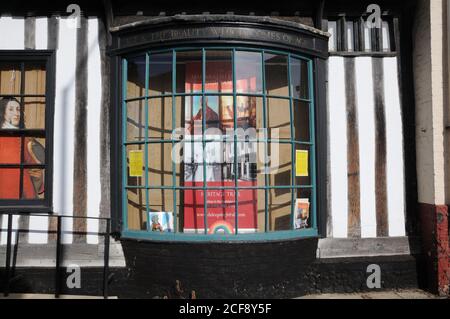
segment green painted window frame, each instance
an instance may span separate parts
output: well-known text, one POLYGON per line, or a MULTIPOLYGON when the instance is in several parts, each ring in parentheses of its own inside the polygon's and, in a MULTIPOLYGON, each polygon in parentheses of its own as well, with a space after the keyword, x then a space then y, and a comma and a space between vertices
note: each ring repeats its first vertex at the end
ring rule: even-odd
MULTIPOLYGON (((314 65, 313 60, 307 57, 289 52, 246 46, 205 46, 197 47, 177 47, 166 49, 145 51, 122 57, 120 61, 121 67, 121 120, 122 132, 121 141, 122 181, 120 186, 122 201, 122 238, 145 239, 159 241, 217 241, 221 242, 236 241, 250 241, 279 240, 310 237, 318 237, 317 208, 317 180, 315 116, 315 92, 313 74, 314 65), (238 224, 239 208, 237 197, 235 195, 235 206, 238 210, 235 216, 236 234, 207 234, 207 211, 206 196, 204 196, 205 217, 205 229, 203 234, 183 233, 157 233, 146 230, 128 230, 127 189, 146 189, 147 220, 149 208, 149 189, 167 190, 173 190, 173 209, 174 229, 177 229, 176 221, 177 217, 176 190, 195 189, 208 190, 205 179, 201 188, 192 187, 176 186, 176 170, 175 163, 172 163, 172 170, 173 186, 148 187, 148 152, 146 147, 144 152, 145 170, 145 186, 127 186, 127 162, 126 145, 148 145, 148 119, 149 99, 157 97, 161 98, 172 97, 172 129, 175 129, 175 120, 176 97, 191 96, 195 95, 202 96, 233 96, 234 122, 236 128, 236 96, 241 95, 263 98, 263 115, 264 127, 266 124, 267 98, 276 98, 289 100, 290 116, 290 128, 291 136, 289 140, 272 140, 267 138, 267 130, 263 140, 259 139, 257 141, 265 143, 266 157, 268 143, 291 144, 291 185, 285 186, 268 186, 268 174, 265 175, 265 185, 252 187, 250 189, 265 189, 265 232, 248 233, 244 234, 240 233, 238 224), (232 69, 233 93, 205 92, 206 54, 210 50, 232 50, 232 69), (262 78, 262 94, 244 93, 240 94, 236 92, 235 55, 236 51, 256 52, 261 54, 262 78), (176 52, 202 51, 202 93, 177 93, 176 86, 176 52), (291 230, 268 231, 268 220, 269 216, 267 200, 268 189, 287 189, 291 189, 291 230), (149 56, 160 53, 172 53, 172 93, 168 94, 149 95, 149 56), (282 55, 287 57, 288 81, 289 96, 282 96, 270 95, 266 93, 264 54, 282 55), (141 142, 127 142, 127 103, 145 100, 145 116, 146 126, 145 141, 141 142), (144 56, 146 61, 145 74, 145 96, 127 99, 127 59, 138 56, 144 56), (296 189, 310 189, 310 207, 311 227, 304 229, 293 229, 295 194, 296 189), (306 61, 308 69, 308 99, 293 97, 291 90, 291 59, 306 61), (310 165, 311 185, 295 185, 295 147, 299 144, 310 146, 310 165), (295 141, 293 116, 294 100, 309 104, 309 141, 295 141)), ((237 176, 235 173, 235 185, 231 187, 212 187, 216 189, 233 189, 236 193, 240 189, 245 189, 237 185, 237 176)), ((176 143, 180 140, 152 139, 151 143, 176 143)), ((203 149, 205 148, 205 116, 202 115, 203 149)), ((236 155, 237 141, 237 135, 234 131, 234 150, 236 155)), ((206 164, 203 156, 203 176, 205 176, 206 164)), ((205 110, 203 98, 203 115, 205 110)), ((238 164, 236 156, 234 165, 238 164)))

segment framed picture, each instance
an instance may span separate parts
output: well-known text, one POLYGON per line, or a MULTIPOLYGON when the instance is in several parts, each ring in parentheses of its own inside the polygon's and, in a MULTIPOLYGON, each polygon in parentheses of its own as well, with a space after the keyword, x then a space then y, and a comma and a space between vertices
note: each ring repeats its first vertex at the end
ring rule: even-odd
POLYGON ((295 211, 294 222, 294 229, 298 229, 307 228, 309 227, 308 223, 310 208, 309 198, 299 198, 301 199, 296 199, 295 211))
POLYGON ((149 212, 150 230, 152 232, 172 232, 174 231, 173 214, 172 212, 149 212))

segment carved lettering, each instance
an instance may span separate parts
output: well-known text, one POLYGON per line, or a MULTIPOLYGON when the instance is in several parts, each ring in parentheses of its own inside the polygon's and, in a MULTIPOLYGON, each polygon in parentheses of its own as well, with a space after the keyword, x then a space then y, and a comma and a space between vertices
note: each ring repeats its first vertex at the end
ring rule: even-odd
POLYGON ((176 28, 160 31, 148 31, 137 34, 124 35, 121 39, 121 46, 125 47, 142 43, 154 43, 168 41, 215 38, 239 40, 249 40, 265 42, 276 42, 301 48, 316 49, 316 50, 326 46, 316 46, 311 36, 296 34, 290 31, 284 32, 273 30, 267 30, 248 27, 209 26, 201 27, 176 28))

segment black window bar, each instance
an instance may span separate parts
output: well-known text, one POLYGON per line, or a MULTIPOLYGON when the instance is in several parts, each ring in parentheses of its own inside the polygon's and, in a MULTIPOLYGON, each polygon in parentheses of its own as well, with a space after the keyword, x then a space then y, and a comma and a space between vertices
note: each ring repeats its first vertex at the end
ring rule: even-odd
MULTIPOLYGON (((109 274, 109 248, 111 228, 111 218, 101 217, 70 216, 68 215, 59 215, 36 213, 4 212, 0 212, 0 215, 7 215, 7 239, 5 265, 5 270, 4 289, 3 293, 5 297, 9 296, 10 291, 11 275, 14 268, 11 270, 11 254, 13 225, 12 224, 14 215, 25 216, 46 216, 57 219, 56 242, 55 284, 55 298, 59 298, 61 294, 61 274, 62 246, 61 242, 62 236, 62 218, 81 219, 94 219, 104 221, 106 222, 106 228, 105 232, 95 232, 99 236, 104 236, 104 258, 102 286, 103 298, 108 299, 108 288, 111 277, 109 274)), ((16 229, 16 240, 15 244, 17 248, 19 240, 19 233, 24 231, 20 229, 16 229)), ((87 232, 68 231, 72 234, 87 234, 87 232)), ((53 233, 56 231, 47 230, 47 234, 53 233)), ((1 231, 5 231, 2 228, 1 231)), ((92 234, 93 232, 88 232, 92 234)))

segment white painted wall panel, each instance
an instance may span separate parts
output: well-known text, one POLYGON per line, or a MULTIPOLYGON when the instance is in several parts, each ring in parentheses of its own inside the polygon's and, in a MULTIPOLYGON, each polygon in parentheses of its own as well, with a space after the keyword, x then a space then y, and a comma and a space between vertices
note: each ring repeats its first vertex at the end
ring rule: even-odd
POLYGON ((48 226, 49 218, 46 216, 30 216, 29 225, 29 243, 34 244, 44 244, 48 242, 48 226))
MULTIPOLYGON (((58 35, 59 46, 57 51, 56 74, 55 117, 54 130, 54 177, 53 181, 54 193, 54 209, 57 214, 66 215, 73 215, 73 183, 74 161, 74 132, 75 110, 75 89, 77 30, 67 23, 68 18, 61 18, 59 22, 59 37, 58 35)), ((62 231, 70 231, 73 229, 73 220, 69 218, 63 218, 63 222, 62 231)), ((63 243, 71 243, 73 238, 72 234, 65 233, 63 237, 63 243)))
POLYGON ((329 44, 329 50, 330 52, 338 50, 337 49, 337 25, 336 21, 329 21, 328 24, 328 32, 330 33, 329 44))
MULTIPOLYGON (((101 65, 100 50, 98 38, 98 20, 93 18, 88 20, 88 89, 87 122, 87 148, 87 215, 90 217, 99 217, 100 213, 100 198, 101 194, 100 173, 100 121, 102 85, 101 72, 101 65)), ((98 232, 99 228, 99 220, 87 219, 87 228, 88 232, 98 232)), ((88 244, 94 244, 98 243, 98 235, 91 234, 86 236, 88 244)))
POLYGON ((13 49, 20 50, 24 49, 24 33, 25 23, 23 18, 0 17, 0 49, 4 49, 13 50, 13 49))
POLYGON ((345 88, 344 59, 341 57, 330 57, 328 66, 330 75, 329 80, 328 96, 329 104, 329 129, 330 161, 331 211, 333 230, 333 237, 340 238, 347 238, 348 204, 347 162, 347 150, 346 107, 345 88))
POLYGON ((393 58, 384 58, 383 63, 384 73, 385 109, 386 125, 386 133, 387 189, 387 200, 389 228, 389 236, 405 236, 405 196, 404 173, 403 131, 398 79, 397 58, 393 58))
POLYGON ((384 21, 382 23, 382 33, 383 51, 389 52, 390 50, 390 33, 389 26, 388 22, 384 21))
POLYGON ((354 26, 352 21, 348 21, 350 22, 346 22, 347 43, 347 51, 354 51, 354 26))
POLYGON ((35 40, 36 45, 36 49, 40 50, 43 49, 47 49, 48 47, 48 18, 36 18, 35 40))
POLYGON ((366 24, 364 24, 364 50, 367 51, 371 51, 371 29, 368 28, 366 24))
MULTIPOLYGON (((24 32, 25 24, 23 18, 0 17, 0 49, 5 50, 10 50, 14 49, 19 50, 24 50, 24 32)), ((6 231, 2 231, 0 235, 0 244, 6 244, 7 240, 7 235, 6 231)), ((8 225, 7 221, 8 217, 5 215, 3 215, 1 228, 6 230, 8 225)), ((17 231, 18 225, 18 216, 13 216, 13 229, 17 231)), ((16 236, 16 232, 12 232, 12 242, 15 243, 16 236)))
MULTIPOLYGON (((44 216, 30 216, 29 223, 29 243, 36 244, 43 244, 47 243, 48 239, 48 232, 47 234, 48 226, 48 217, 44 216)), ((48 48, 48 40, 47 42, 48 34, 48 18, 36 18, 35 40, 36 48, 39 50, 48 48)))
POLYGON ((374 103, 374 91, 372 72, 372 58, 368 57, 358 57, 355 61, 355 79, 356 83, 358 123, 360 172, 360 195, 361 237, 364 238, 376 237, 376 216, 375 193, 375 126, 374 103))

